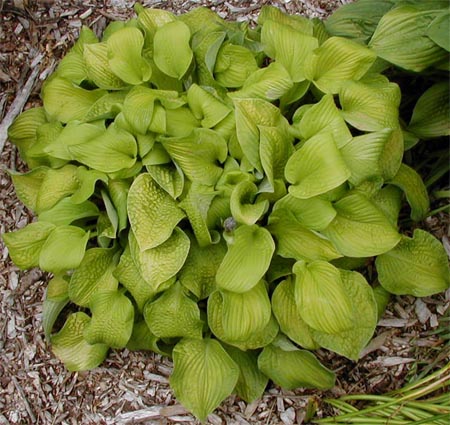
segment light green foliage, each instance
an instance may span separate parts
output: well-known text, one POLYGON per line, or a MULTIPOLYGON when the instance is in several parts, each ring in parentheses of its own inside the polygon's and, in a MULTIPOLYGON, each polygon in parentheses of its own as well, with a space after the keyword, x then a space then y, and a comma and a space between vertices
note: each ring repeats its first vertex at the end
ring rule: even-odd
POLYGON ((10 172, 18 197, 37 215, 37 222, 2 236, 8 253, 19 268, 39 267, 53 273, 43 306, 44 331, 56 355, 73 371, 95 368, 103 361, 110 347, 152 351, 173 357, 174 371, 169 380, 177 398, 202 421, 233 391, 248 403, 260 398, 269 380, 291 390, 300 386, 331 389, 336 377, 307 350, 325 348, 355 361, 373 336, 378 318, 383 314, 390 293, 426 296, 446 290, 450 285, 446 255, 440 242, 419 229, 411 239, 398 233, 404 192, 414 221, 425 219, 430 206, 426 187, 403 151, 419 141, 448 135, 448 81, 438 80, 446 72, 448 12, 444 1, 360 0, 344 7, 325 23, 283 13, 275 7, 263 6, 256 29, 242 23, 225 21, 207 7, 180 15, 136 5, 137 19, 109 24, 100 41, 89 28, 82 28, 77 42, 42 88, 43 106, 24 111, 9 128, 9 136, 30 168, 29 173, 10 172), (423 83, 424 92, 404 101, 403 80, 397 85, 382 74, 390 63, 415 71, 429 68, 436 81, 423 83), (371 266, 368 283, 360 273, 375 258, 380 285, 373 289, 377 276, 371 266), (55 329, 62 309, 68 304, 72 312, 62 329, 55 329))

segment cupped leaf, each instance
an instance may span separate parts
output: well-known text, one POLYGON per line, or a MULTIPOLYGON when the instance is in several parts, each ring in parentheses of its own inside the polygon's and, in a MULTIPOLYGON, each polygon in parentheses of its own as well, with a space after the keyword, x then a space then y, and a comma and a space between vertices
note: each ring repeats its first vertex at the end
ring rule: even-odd
POLYGON ((100 365, 106 357, 109 347, 104 344, 89 344, 84 338, 83 334, 85 329, 92 319, 84 312, 78 312, 70 315, 61 330, 51 338, 52 350, 56 356, 62 361, 67 369, 71 372, 88 370, 92 369, 100 365))
POLYGON ((143 319, 134 323, 133 330, 131 337, 127 344, 126 348, 132 351, 136 351, 149 350, 165 356, 171 356, 172 351, 173 347, 171 344, 165 344, 162 340, 151 333, 147 325, 143 319))
POLYGON ((94 122, 98 120, 107 119, 114 119, 120 112, 127 92, 121 91, 116 91, 114 92, 110 92, 106 94, 100 98, 93 104, 84 117, 84 122, 94 122))
POLYGON ((333 136, 329 133, 322 133, 311 138, 298 149, 289 159, 286 164, 285 173, 286 178, 291 185, 288 191, 294 196, 303 199, 311 198, 311 197, 322 194, 336 188, 343 183, 350 177, 351 173, 335 143, 333 136))
POLYGON ((77 85, 80 85, 84 81, 89 79, 85 61, 82 53, 73 50, 68 52, 60 62, 56 70, 55 74, 62 78, 72 82, 77 85))
POLYGON ((54 325, 60 313, 69 302, 68 289, 68 282, 63 275, 56 275, 49 282, 46 290, 45 299, 43 303, 42 316, 42 325, 46 339, 49 340, 54 325))
POLYGON ((309 35, 313 35, 314 27, 312 21, 308 19, 303 16, 297 15, 292 15, 284 13, 277 7, 268 5, 264 5, 261 9, 258 19, 258 23, 261 25, 265 25, 267 21, 273 21, 279 23, 292 28, 299 32, 309 35))
POLYGON ((184 216, 183 211, 178 207, 173 198, 158 185, 148 173, 142 173, 134 181, 129 190, 127 204, 128 215, 131 227, 139 245, 141 251, 156 247, 164 242, 171 236, 174 229, 177 224, 184 216))
POLYGON ((268 230, 262 227, 255 225, 242 225, 235 230, 232 240, 228 247, 228 250, 217 272, 216 278, 218 287, 225 290, 241 293, 246 292, 255 286, 265 274, 269 267, 272 256, 275 250, 275 244, 268 230))
POLYGON ((376 265, 378 273, 378 278, 383 287, 391 293, 398 295, 412 295, 418 297, 422 297, 429 296, 444 291, 450 287, 450 274, 448 266, 448 257, 441 243, 433 236, 424 230, 416 229, 412 238, 404 236, 398 245, 391 250, 377 257, 376 261, 376 265))
POLYGON ((98 292, 116 290, 118 286, 118 280, 113 276, 113 272, 117 264, 118 259, 116 249, 94 248, 87 250, 81 263, 71 277, 69 284, 68 291, 70 300, 76 304, 83 307, 88 307, 93 296, 98 292))
POLYGON ((436 44, 444 49, 448 52, 450 52, 450 41, 448 35, 450 32, 450 11, 443 9, 441 13, 433 20, 427 29, 426 35, 433 40, 436 44))
POLYGON ((21 173, 10 171, 9 173, 13 182, 16 194, 22 203, 30 209, 35 211, 40 188, 45 177, 48 171, 48 167, 39 167, 25 173, 21 173))
POLYGON ((203 420, 232 392, 236 385, 239 377, 239 368, 223 348, 218 341, 211 339, 183 339, 174 347, 173 354, 174 370, 170 378, 170 384, 178 400, 198 418, 203 420))
POLYGON ((124 348, 131 336, 134 322, 134 308, 130 300, 120 291, 111 290, 107 291, 101 291, 92 296, 90 302, 90 309, 92 313, 92 318, 83 331, 83 335, 87 342, 91 344, 105 344, 110 347, 115 348, 124 348))
POLYGON ((162 164, 158 165, 147 165, 146 167, 147 171, 151 176, 158 184, 161 188, 165 190, 172 198, 176 199, 182 194, 184 186, 184 175, 180 169, 175 166, 168 164, 162 164))
POLYGON ((263 217, 269 206, 269 201, 265 200, 258 200, 257 197, 258 188, 254 183, 244 180, 235 186, 231 195, 230 202, 231 213, 238 223, 250 225, 254 224, 263 217))
POLYGON ((324 389, 329 389, 333 387, 335 382, 335 376, 333 372, 322 365, 311 352, 297 349, 294 345, 287 342, 283 344, 277 344, 273 343, 264 348, 258 359, 258 368, 275 383, 285 389, 294 389, 300 387, 324 389))
POLYGON ((200 317, 200 310, 196 302, 189 297, 185 288, 178 282, 176 282, 162 293, 158 298, 146 304, 143 313, 147 325, 152 333, 158 337, 163 338, 172 338, 176 337, 189 338, 202 338, 203 322, 200 317))
POLYGON ((57 226, 62 225, 67 225, 79 220, 86 218, 95 217, 99 215, 99 209, 92 201, 86 201, 82 203, 76 204, 68 197, 66 197, 59 201, 54 207, 39 214, 39 220, 52 223, 57 226))
POLYGON ((7 131, 9 140, 22 150, 25 150, 31 146, 37 139, 37 129, 43 124, 47 122, 47 118, 43 107, 37 107, 35 108, 31 108, 18 115, 10 126, 9 126, 7 131))

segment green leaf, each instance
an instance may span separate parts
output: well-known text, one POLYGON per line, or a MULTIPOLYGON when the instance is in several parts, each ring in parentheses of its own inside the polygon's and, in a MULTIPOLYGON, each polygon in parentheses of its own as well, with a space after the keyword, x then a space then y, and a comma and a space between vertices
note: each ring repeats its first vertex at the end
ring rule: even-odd
POLYGON ((412 238, 404 236, 398 245, 393 249, 376 258, 376 264, 379 281, 386 290, 397 295, 412 295, 418 297, 422 297, 429 296, 444 291, 450 287, 450 275, 448 265, 448 257, 442 245, 437 239, 427 232, 420 229, 416 229, 412 238))
POLYGON ((433 85, 421 95, 414 108, 411 120, 408 129, 420 138, 425 139, 450 135, 450 83, 446 80, 433 85))
POLYGON ((88 80, 88 73, 85 61, 82 53, 72 50, 65 55, 59 63, 57 68, 55 74, 56 75, 73 83, 77 85, 81 85, 83 81, 88 80))
POLYGON ((127 202, 128 195, 130 184, 123 180, 110 180, 108 184, 108 191, 118 216, 118 227, 117 231, 120 232, 128 227, 127 202))
MULTIPOLYGON (((182 107, 175 109, 168 109, 165 111, 166 115, 166 132, 167 136, 181 137, 185 137, 190 135, 195 128, 200 127, 200 122, 194 115, 188 107, 182 107)), ((221 121, 224 122, 225 120, 221 121)))
POLYGON ((144 37, 139 29, 130 27, 125 27, 114 32, 107 41, 109 66, 113 73, 123 81, 128 84, 137 85, 149 80, 152 74, 152 70, 149 64, 141 55, 144 42, 144 37))
POLYGON ((431 39, 426 36, 428 28, 435 18, 441 15, 441 10, 422 10, 414 5, 403 4, 386 13, 381 19, 370 41, 369 45, 379 57, 400 67, 415 72, 420 72, 433 65, 441 62, 446 59, 448 52, 441 48, 431 39))
POLYGON ((267 21, 273 21, 284 25, 292 28, 299 32, 309 35, 313 35, 313 31, 314 27, 312 21, 305 17, 297 15, 292 15, 284 13, 277 7, 274 6, 264 5, 261 9, 258 19, 258 23, 261 25, 265 25, 267 21))
POLYGON ((265 229, 256 225, 242 225, 234 231, 233 239, 228 246, 228 250, 217 272, 216 279, 218 287, 222 289, 239 293, 246 292, 255 286, 264 275, 269 267, 271 259, 275 249, 275 244, 269 232, 265 229))
POLYGON ((174 22, 176 19, 175 15, 172 12, 160 9, 154 8, 143 8, 140 10, 136 10, 138 14, 138 22, 140 26, 142 26, 146 33, 148 39, 152 40, 158 28, 159 28, 170 22, 174 22))
POLYGON ((329 238, 336 247, 339 252, 346 256, 353 257, 367 257, 381 254, 390 250, 400 241, 401 236, 386 215, 372 202, 364 195, 357 193, 351 193, 335 203, 333 207, 337 210, 337 215, 331 224, 322 233, 329 238))
POLYGON ((91 345, 83 337, 84 330, 89 323, 91 319, 85 312, 78 312, 70 315, 62 329, 51 338, 52 350, 56 356, 62 361, 67 369, 72 372, 88 370, 92 369, 100 365, 106 357, 109 347, 104 344, 97 344, 91 345))
POLYGON ((412 168, 402 163, 397 173, 389 183, 398 187, 405 193, 408 202, 411 208, 411 219, 415 221, 419 221, 425 218, 429 210, 429 200, 427 190, 420 175, 412 168))
POLYGON ((170 378, 170 384, 178 400, 196 416, 199 420, 204 421, 209 414, 232 392, 236 385, 239 377, 239 368, 222 347, 218 341, 211 339, 183 339, 174 347, 173 354, 174 370, 170 378))
POLYGON ((87 201, 77 204, 74 203, 71 198, 67 197, 59 201, 54 207, 39 214, 39 220, 52 223, 57 226, 62 225, 67 225, 84 218, 95 217, 99 215, 99 209, 93 202, 87 201))
POLYGON ((450 52, 450 41, 448 35, 450 32, 450 15, 449 11, 443 10, 431 23, 427 29, 426 34, 432 40, 439 46, 444 49, 448 52, 450 52))
POLYGON ((304 143, 289 159, 285 168, 285 175, 287 180, 291 185, 288 191, 294 196, 303 199, 311 198, 311 197, 322 194, 336 188, 347 180, 351 174, 340 152, 337 147, 333 137, 330 133, 323 133, 315 136, 304 143))
POLYGON ((364 76, 376 59, 376 54, 368 48, 351 40, 338 37, 330 37, 315 51, 305 70, 305 75, 307 79, 313 81, 314 85, 319 88, 322 92, 334 94, 338 93, 344 81, 351 80, 358 80, 364 76))
POLYGON ((312 336, 319 345, 355 361, 359 359, 362 350, 369 342, 374 334, 378 319, 378 309, 372 288, 361 274, 351 271, 339 270, 341 277, 345 293, 351 303, 353 310, 353 323, 352 327, 336 334, 331 334, 321 331, 315 329, 311 329, 312 336))
POLYGON ((115 290, 106 290, 98 292, 92 296, 89 303, 92 314, 92 318, 83 331, 83 335, 87 342, 91 344, 105 344, 110 347, 115 348, 124 348, 131 336, 134 322, 134 308, 131 302, 122 292, 115 290))
POLYGON ((10 171, 9 173, 13 182, 15 191, 17 196, 23 204, 33 211, 35 211, 40 188, 45 177, 48 171, 48 167, 38 167, 26 173, 21 173, 10 171))
POLYGON ((189 43, 191 35, 189 28, 186 24, 180 21, 169 22, 158 28, 154 34, 153 45, 154 54, 153 59, 160 70, 171 77, 180 79, 185 75, 189 68, 193 58, 193 53, 190 47, 189 43))
POLYGON ((139 321, 134 323, 133 330, 131 337, 127 344, 126 348, 132 351, 137 351, 150 350, 165 356, 171 356, 172 349, 173 347, 171 345, 165 344, 157 337, 151 333, 147 325, 143 319, 139 321))
POLYGON ((53 327, 60 313, 69 302, 68 289, 68 282, 63 276, 57 275, 52 278, 49 282, 46 290, 45 299, 43 303, 42 316, 42 325, 46 339, 49 340, 53 327))
POLYGON ((37 129, 43 124, 47 122, 45 111, 43 107, 37 107, 26 110, 16 117, 13 122, 8 128, 7 132, 9 140, 22 150, 25 150, 37 141, 37 129))
POLYGON ((257 399, 261 398, 268 383, 268 378, 259 370, 257 362, 258 356, 257 352, 253 351, 243 351, 235 347, 225 345, 224 347, 226 351, 233 360, 238 365, 240 374, 236 386, 234 390, 238 396, 248 403, 251 403, 257 399))
POLYGON ((329 389, 333 387, 335 383, 335 376, 333 372, 322 365, 311 352, 297 349, 294 345, 285 343, 281 347, 272 343, 264 348, 258 359, 258 368, 275 383, 285 389, 294 389, 300 387, 324 389, 329 389))
POLYGON ((231 195, 230 202, 231 213, 237 222, 248 225, 254 224, 262 218, 269 208, 269 200, 258 200, 257 196, 258 188, 254 183, 244 180, 235 186, 231 195))
POLYGON ((295 302, 295 290, 294 281, 289 277, 278 284, 277 285, 272 295, 272 310, 280 326, 280 330, 290 338, 294 342, 307 349, 314 350, 320 347, 313 339, 311 335, 310 328, 302 318, 295 302))
POLYGON ((149 174, 143 173, 136 178, 131 186, 128 194, 127 207, 130 224, 139 245, 141 251, 156 247, 164 242, 171 236, 174 229, 178 222, 184 217, 184 213, 177 205, 173 198, 158 185, 149 174))
POLYGON ((184 175, 180 169, 175 166, 167 164, 163 164, 159 165, 147 165, 146 167, 147 171, 151 176, 158 184, 161 188, 165 190, 172 198, 176 199, 182 194, 184 186, 184 175))
POLYGON ((388 218, 391 222, 393 226, 397 226, 397 222, 402 205, 402 191, 395 186, 391 185, 386 185, 371 197, 371 199, 375 204, 388 218))
POLYGON ((178 281, 162 293, 158 298, 146 304, 143 313, 147 325, 152 333, 158 337, 163 338, 171 338, 175 337, 190 338, 202 338, 203 321, 200 318, 200 310, 196 302, 191 299, 186 293, 187 292, 178 281))
POLYGON ((9 255, 14 263, 21 269, 28 269, 39 265, 39 259, 42 248, 45 242, 51 233, 55 228, 54 224, 43 222, 36 222, 29 224, 23 228, 10 233, 6 233, 2 235, 3 240, 8 250, 9 255))
POLYGON ((112 275, 118 261, 116 249, 92 248, 87 250, 85 255, 80 265, 74 272, 70 280, 68 290, 70 300, 76 304, 83 307, 89 307, 92 298, 96 293, 106 291, 116 290, 118 286, 118 280, 112 275))

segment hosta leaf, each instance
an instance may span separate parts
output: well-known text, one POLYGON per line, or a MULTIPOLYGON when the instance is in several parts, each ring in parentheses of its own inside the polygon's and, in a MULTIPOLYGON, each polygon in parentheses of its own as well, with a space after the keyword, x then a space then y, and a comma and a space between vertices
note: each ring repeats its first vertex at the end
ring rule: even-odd
POLYGON ((84 81, 88 79, 88 74, 85 61, 82 54, 74 50, 70 50, 64 57, 60 62, 56 70, 55 74, 62 78, 72 82, 77 85, 80 85, 84 81))
POLYGON ((186 293, 186 291, 181 284, 177 282, 167 289, 156 299, 146 304, 143 313, 147 325, 152 333, 157 336, 163 338, 181 337, 190 338, 201 338, 202 334, 203 322, 200 318, 200 310, 197 304, 186 293))
POLYGON ((161 244, 169 238, 178 222, 184 217, 184 213, 176 204, 172 197, 159 186, 149 174, 143 173, 136 178, 130 188, 127 203, 128 214, 131 227, 139 245, 140 250, 143 251, 157 246, 161 244))
POLYGON ((258 359, 258 368, 275 383, 285 389, 293 389, 301 387, 324 389, 329 389, 333 387, 335 382, 335 376, 333 372, 322 365, 311 352, 304 350, 299 350, 293 345, 283 348, 272 343, 264 348, 258 359))
POLYGON ((351 40, 338 37, 331 37, 315 50, 311 60, 305 70, 305 75, 307 79, 312 81, 322 92, 335 94, 338 93, 343 82, 347 80, 358 80, 363 77, 372 65, 376 58, 376 54, 368 48, 351 40))
POLYGON ((146 134, 149 127, 153 116, 154 104, 156 97, 153 93, 153 90, 143 86, 137 86, 132 89, 128 93, 124 101, 123 114, 127 121, 135 132, 141 134, 146 134))
POLYGON ((161 138, 160 140, 167 151, 173 159, 180 167, 188 178, 192 181, 198 183, 211 186, 216 183, 223 171, 218 162, 223 163, 227 156, 227 145, 225 141, 222 137, 212 130, 200 128, 195 128, 191 135, 187 137, 161 138))
POLYGON ((78 39, 74 45, 73 47, 73 51, 77 53, 82 54, 85 45, 94 43, 98 43, 98 39, 93 30, 91 29, 87 26, 83 25, 80 30, 78 39))
POLYGON ((312 328, 328 334, 336 334, 351 329, 354 324, 353 306, 350 299, 346 293, 346 289, 343 283, 339 269, 324 261, 314 261, 310 263, 306 263, 303 261, 299 261, 293 266, 293 271, 295 275, 295 286, 294 288, 295 300, 301 318, 312 328))
POLYGON ((431 23, 426 31, 426 35, 432 39, 436 44, 444 49, 448 52, 450 52, 450 41, 448 35, 450 32, 450 26, 449 21, 450 15, 449 11, 444 9, 431 23))
POLYGON ((93 296, 99 292, 111 290, 116 290, 118 286, 118 280, 112 275, 118 261, 116 249, 90 248, 86 253, 80 265, 74 272, 70 280, 68 289, 70 300, 76 304, 83 307, 88 307, 93 296))
POLYGON ((96 101, 87 112, 84 118, 84 122, 93 122, 97 120, 106 119, 112 119, 116 117, 120 112, 127 92, 119 91, 111 92, 106 94, 96 101))
POLYGON ((147 171, 151 176, 158 184, 161 188, 165 190, 171 197, 175 199, 179 197, 182 193, 184 186, 184 175, 180 169, 175 166, 167 164, 162 164, 160 165, 147 165, 146 167, 147 171))
POLYGON ((387 305, 388 305, 391 298, 391 293, 384 289, 382 285, 378 284, 372 288, 375 299, 377 306, 377 316, 379 321, 383 316, 386 310, 387 305))
POLYGON ((138 14, 138 21, 139 25, 143 27, 149 39, 152 40, 158 28, 159 28, 170 22, 174 22, 176 19, 175 15, 172 12, 160 9, 154 8, 142 8, 136 11, 138 14))
POLYGON ((43 303, 42 318, 42 324, 45 336, 49 340, 54 325, 60 313, 69 302, 68 289, 68 281, 62 276, 57 275, 49 281, 46 291, 45 299, 43 303))
POLYGON ((168 109, 165 111, 166 115, 166 133, 168 136, 181 137, 185 137, 190 135, 194 129, 201 126, 200 122, 194 115, 188 107, 182 107, 175 109, 168 109))
POLYGON ((150 350, 165 356, 171 356, 171 352, 173 347, 164 343, 161 339, 152 334, 144 320, 139 321, 134 323, 133 330, 131 337, 127 344, 126 348, 132 351, 150 350))
POLYGON ((243 351, 235 347, 226 345, 224 347, 226 351, 239 367, 240 374, 236 386, 234 390, 238 396, 248 403, 251 403, 262 396, 268 383, 268 378, 259 370, 257 362, 258 356, 257 352, 253 351, 243 351))
POLYGON ((208 245, 203 247, 199 246, 197 240, 191 237, 190 249, 187 257, 182 269, 180 270, 178 278, 182 285, 188 289, 199 299, 207 298, 216 288, 216 282, 215 280, 217 271, 226 253, 226 245, 223 240, 218 243, 208 245))
POLYGON ((154 35, 153 44, 153 59, 160 70, 171 77, 181 79, 186 73, 189 68, 193 58, 193 53, 190 47, 189 43, 191 35, 189 28, 186 24, 180 21, 173 21, 165 24, 157 29, 154 35))
POLYGON ((416 135, 424 139, 450 135, 450 85, 448 81, 444 81, 435 84, 423 93, 415 105, 410 123, 407 129, 416 135))
POLYGON ((32 145, 37 139, 37 129, 43 124, 47 122, 45 111, 44 107, 37 107, 26 110, 19 115, 8 128, 7 132, 9 140, 22 150, 26 149, 32 145))
POLYGON ((378 319, 378 312, 377 305, 372 288, 366 281, 362 275, 356 272, 340 270, 340 274, 346 295, 352 304, 354 317, 352 327, 336 334, 331 334, 321 331, 315 329, 311 329, 311 333, 315 341, 321 346, 355 361, 359 359, 361 351, 368 343, 373 336, 378 319))
POLYGON ((271 317, 271 309, 270 302, 264 281, 261 281, 247 292, 241 293, 235 293, 228 291, 217 290, 208 298, 208 323, 213 333, 219 338, 225 342, 234 345, 235 342, 245 342, 253 336, 263 331, 268 324, 271 317))
POLYGON ((109 347, 104 344, 97 344, 91 345, 84 339, 83 334, 84 330, 89 323, 91 319, 85 312, 78 312, 70 315, 62 329, 51 338, 52 350, 56 356, 61 360, 69 371, 80 371, 92 369, 100 365, 106 357, 109 347))
POLYGON ((101 172, 112 173, 122 169, 131 167, 136 163, 137 149, 137 145, 133 136, 129 133, 114 125, 110 125, 105 132, 86 143, 77 144, 68 147, 69 152, 75 160, 101 172))
POLYGON ((312 21, 302 16, 296 15, 291 15, 284 13, 278 8, 274 6, 264 5, 261 9, 258 19, 258 23, 261 25, 265 25, 267 21, 273 21, 284 25, 292 28, 304 34, 313 35, 313 25, 312 21))
POLYGON ((95 217, 99 215, 99 209, 93 202, 87 201, 77 204, 75 204, 68 196, 59 201, 54 207, 39 214, 39 220, 52 223, 57 226, 62 225, 67 225, 73 222, 84 218, 95 217))
POLYGON ((107 41, 109 66, 113 73, 122 80, 128 84, 137 85, 150 79, 152 72, 150 65, 145 61, 141 55, 144 42, 144 38, 141 31, 136 28, 129 27, 125 27, 113 33, 107 41))
POLYGON ((269 232, 265 229, 256 225, 242 225, 234 231, 233 239, 229 246, 226 254, 217 272, 216 278, 218 287, 225 290, 241 293, 246 292, 255 286, 265 274, 270 264, 271 259, 275 249, 275 244, 269 232))
POLYGON ((48 167, 38 167, 26 173, 10 172, 9 173, 13 182, 16 194, 22 203, 30 209, 35 211, 40 188, 45 177, 48 171, 48 167))
POLYGON ((294 283, 290 277, 289 278, 279 283, 276 287, 272 295, 272 310, 280 326, 280 330, 290 338, 290 339, 304 348, 313 350, 318 348, 320 346, 313 340, 309 327, 301 317, 295 302, 295 290, 294 283))
POLYGON ((123 180, 110 180, 108 184, 108 191, 109 195, 117 213, 118 219, 118 233, 126 229, 128 225, 127 205, 127 201, 130 184, 123 180))
POLYGON ((365 78, 359 81, 348 81, 342 84, 339 94, 339 99, 342 109, 342 114, 346 121, 356 128, 363 131, 378 131, 388 128, 399 128, 398 113, 398 108, 400 104, 401 95, 399 85, 389 82, 386 77, 380 75, 372 78, 365 78))
POLYGON ((379 281, 386 290, 397 295, 412 295, 418 297, 423 297, 432 295, 446 290, 450 285, 450 274, 448 266, 448 259, 445 250, 439 241, 433 236, 424 230, 416 229, 412 238, 404 236, 398 245, 394 249, 376 258, 376 264, 379 281))
POLYGON ((373 195, 371 199, 379 209, 381 209, 391 222, 393 226, 397 226, 397 222, 402 205, 402 191, 395 186, 391 185, 387 185, 373 195))
POLYGON ((429 38, 425 36, 429 26, 435 18, 441 14, 441 10, 422 10, 414 5, 409 5, 405 4, 397 7, 385 14, 381 19, 370 41, 369 45, 377 54, 381 58, 405 69, 416 72, 420 72, 432 65, 441 62, 447 57, 448 53, 429 38))
POLYGON ((277 254, 286 258, 318 260, 324 260, 328 261, 337 258, 341 256, 330 241, 321 235, 309 229, 298 220, 290 210, 279 208, 270 215, 269 224, 268 228, 277 241, 277 254))
POLYGON ((346 181, 350 176, 350 172, 331 134, 329 133, 322 133, 311 138, 290 157, 286 165, 285 172, 286 178, 291 185, 288 190, 292 195, 302 199, 310 198, 327 192, 337 187, 346 181))
POLYGON ((87 90, 77 86, 65 79, 59 77, 55 77, 46 82, 42 90, 42 98, 45 110, 49 116, 64 123, 74 120, 82 120, 90 109, 100 98, 107 93, 103 90, 99 89, 95 90, 87 90))
POLYGON ((265 53, 270 57, 284 66, 289 73, 293 82, 299 82, 305 80, 304 65, 308 60, 314 49, 318 48, 319 44, 317 38, 298 31, 288 25, 283 24, 275 21, 265 20, 261 33, 261 41, 263 45, 265 53))
POLYGON ((415 221, 419 221, 425 218, 429 210, 429 200, 427 190, 420 175, 412 168, 402 163, 397 173, 389 183, 394 185, 402 189, 406 196, 408 202, 411 208, 411 218, 415 221))
POLYGON ((92 315, 91 321, 87 325, 83 331, 83 335, 87 342, 91 344, 105 344, 113 348, 124 348, 131 336, 134 322, 134 308, 130 300, 122 292, 113 290, 98 292, 92 296, 89 304, 92 315))
POLYGON ((2 235, 3 240, 8 250, 9 255, 13 261, 19 268, 24 269, 35 267, 39 265, 39 258, 43 245, 51 233, 55 228, 54 224, 43 222, 34 222, 36 223, 31 223, 19 230, 2 235))
POLYGON ((399 242, 401 237, 386 215, 372 202, 368 198, 361 194, 355 193, 351 193, 335 203, 334 206, 338 214, 328 228, 321 232, 329 238, 336 247, 343 255, 351 257, 367 257, 381 254, 390 250, 399 242))
POLYGON ((170 378, 170 384, 178 400, 198 418, 203 421, 234 389, 239 377, 239 368, 222 347, 218 341, 211 339, 182 339, 175 347, 173 351, 174 370, 170 378))
POLYGON ((269 206, 269 201, 265 200, 258 200, 257 197, 258 188, 255 184, 249 181, 243 181, 235 186, 231 195, 230 202, 231 213, 238 223, 250 225, 254 224, 263 217, 269 206))

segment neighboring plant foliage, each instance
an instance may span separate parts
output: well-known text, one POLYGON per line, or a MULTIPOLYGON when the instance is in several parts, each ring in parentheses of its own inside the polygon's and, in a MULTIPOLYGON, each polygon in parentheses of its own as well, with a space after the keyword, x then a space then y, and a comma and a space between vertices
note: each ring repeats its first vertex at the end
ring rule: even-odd
MULTIPOLYGON (((417 222, 427 216, 429 205, 427 191, 417 171, 402 162, 407 134, 425 137, 447 131, 441 115, 428 119, 427 108, 446 95, 444 86, 433 87, 419 100, 406 133, 399 119, 400 88, 378 72, 378 57, 388 60, 393 41, 389 26, 410 9, 434 22, 449 12, 438 3, 434 12, 420 6, 386 1, 386 14, 379 23, 362 27, 376 32, 354 36, 343 30, 336 36, 339 15, 327 23, 284 14, 274 7, 263 7, 256 30, 246 24, 224 21, 208 9, 200 8, 180 16, 161 10, 136 7, 138 18, 109 24, 100 41, 89 28, 83 28, 77 42, 42 88, 43 107, 26 110, 9 129, 9 137, 31 169, 26 174, 11 173, 19 198, 37 215, 38 221, 3 237, 13 261, 23 269, 38 267, 55 275, 49 283, 43 313, 44 329, 55 353, 71 371, 90 369, 102 363, 110 347, 153 351, 173 357, 174 369, 170 382, 179 401, 202 420, 233 391, 249 403, 261 396, 269 379, 285 388, 310 387, 325 389, 334 386, 334 373, 322 365, 310 350, 324 347, 355 361, 370 340, 391 293, 427 296, 446 290, 450 285, 446 253, 438 240, 420 229, 411 237, 401 235, 397 223, 404 196, 410 206, 411 218, 417 222), (365 281, 364 268, 376 256, 379 283, 365 281), (68 304, 80 310, 67 316, 61 329, 55 329, 55 322, 68 304), (369 48, 360 42, 370 40, 369 48)), ((414 52, 399 65, 418 71, 445 61, 447 47, 437 24, 427 30, 433 47, 416 65, 414 52)), ((420 27, 404 25, 414 32, 420 27)))

